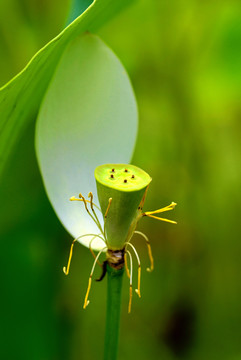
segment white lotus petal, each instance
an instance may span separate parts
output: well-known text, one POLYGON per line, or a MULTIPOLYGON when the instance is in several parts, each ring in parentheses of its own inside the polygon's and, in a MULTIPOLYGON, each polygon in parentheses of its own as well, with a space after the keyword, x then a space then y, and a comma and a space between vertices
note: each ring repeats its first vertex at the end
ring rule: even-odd
MULTIPOLYGON (((41 107, 36 126, 36 149, 38 160, 47 194, 54 209, 60 220, 73 237, 89 233, 99 233, 98 229, 86 212, 82 202, 72 202, 68 200, 73 194, 77 197, 80 192, 87 197, 88 192, 92 191, 94 195, 94 202, 98 203, 94 175, 95 166, 106 163, 128 163, 131 158, 137 133, 137 108, 134 94, 127 73, 118 59, 113 53, 98 37, 88 34, 74 40, 67 49, 63 55, 49 87, 41 107)), ((95 240, 92 247, 97 250, 103 247, 102 240, 95 240)), ((79 239, 84 245, 88 246, 91 237, 79 239)), ((99 213, 101 220, 103 216, 99 213)))

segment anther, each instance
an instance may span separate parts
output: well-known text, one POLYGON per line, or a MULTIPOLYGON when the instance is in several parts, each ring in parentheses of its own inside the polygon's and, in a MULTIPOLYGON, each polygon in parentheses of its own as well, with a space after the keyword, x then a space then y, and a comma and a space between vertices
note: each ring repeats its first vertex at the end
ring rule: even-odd
POLYGON ((126 180, 125 178, 124 183, 127 183, 127 179, 126 180))
POLYGON ((132 284, 130 284, 129 293, 129 300, 128 309, 128 313, 131 313, 131 309, 132 299, 132 284))
POLYGON ((110 176, 113 180, 114 176, 112 173, 110 176))
POLYGON ((123 171, 127 173, 128 171, 128 169, 126 169, 123 171))
POLYGON ((131 178, 134 179, 135 177, 133 174, 131 178))
POLYGON ((110 171, 115 172, 115 169, 114 168, 110 171))

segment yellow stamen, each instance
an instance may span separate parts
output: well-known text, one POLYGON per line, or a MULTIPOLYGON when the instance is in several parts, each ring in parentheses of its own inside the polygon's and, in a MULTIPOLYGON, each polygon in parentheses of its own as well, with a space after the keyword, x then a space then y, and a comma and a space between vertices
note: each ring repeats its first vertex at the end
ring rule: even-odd
POLYGON ((95 234, 85 234, 78 237, 79 238, 74 239, 71 245, 69 257, 67 266, 67 270, 66 267, 63 267, 63 273, 64 271, 65 275, 68 275, 69 273, 70 266, 73 253, 73 251, 74 243, 81 238, 88 236, 94 236, 94 237, 91 241, 91 243, 93 239, 97 237, 104 241, 105 242, 104 238, 99 235, 95 234))
POLYGON ((146 270, 149 272, 153 271, 154 267, 154 260, 152 254, 151 245, 149 240, 147 236, 143 233, 139 231, 137 231, 133 232, 140 235, 145 239, 148 251, 149 258, 150 262, 150 268, 149 266, 146 270))
POLYGON ((135 291, 138 295, 140 299, 141 296, 140 291, 141 277, 141 267, 139 264, 138 269, 138 287, 139 288, 135 289, 135 291))
POLYGON ((126 246, 131 246, 136 256, 138 264, 138 288, 134 291, 139 295, 137 296, 141 297, 140 289, 141 277, 141 266, 140 259, 136 250, 134 246, 129 242, 125 243, 126 246))
POLYGON ((90 301, 88 299, 89 294, 91 287, 92 280, 92 276, 89 277, 87 292, 86 293, 86 294, 84 302, 83 309, 85 309, 88 305, 90 301))
POLYGON ((67 266, 67 270, 65 266, 63 268, 63 273, 64 271, 65 275, 68 275, 69 274, 69 270, 71 262, 73 251, 74 244, 77 240, 76 239, 74 240, 73 241, 71 245, 69 257, 67 266))
POLYGON ((128 313, 131 313, 132 297, 132 284, 130 284, 129 293, 129 300, 128 309, 128 313))
POLYGON ((142 215, 142 216, 146 216, 159 220, 166 222, 172 223, 173 224, 177 224, 177 222, 175 221, 170 220, 165 218, 161 218, 153 215, 154 214, 156 214, 168 211, 173 210, 177 204, 173 202, 171 204, 163 208, 153 211, 144 212, 142 215))
POLYGON ((125 268, 128 278, 130 278, 130 273, 128 268, 127 259, 126 252, 124 255, 125 268))
MULTIPOLYGON (((95 240, 97 236, 101 236, 99 235, 101 234, 94 236, 91 240, 89 244, 89 249, 91 253, 94 258, 95 260, 96 258, 96 256, 92 248, 92 246, 91 246, 93 241, 95 240)), ((102 268, 102 264, 98 261, 100 260, 97 260, 98 265, 102 268)))
POLYGON ((161 218, 156 216, 150 215, 146 215, 146 216, 159 220, 170 223, 174 224, 178 224, 177 223, 176 221, 168 220, 170 219, 161 218))
POLYGON ((127 250, 125 251, 128 253, 130 260, 130 282, 129 297, 128 312, 129 313, 131 312, 132 296, 132 279, 133 267, 133 263, 131 253, 127 250))
POLYGON ((94 215, 96 222, 96 223, 98 227, 101 231, 101 232, 104 237, 104 233, 103 233, 101 225, 97 216, 94 209, 93 204, 94 206, 93 200, 93 196, 92 192, 89 192, 88 196, 90 199, 90 203, 91 209, 94 215))
MULTIPOLYGON (((88 207, 87 206, 87 201, 82 194, 80 192, 79 197, 84 203, 86 211, 89 213, 88 207)), ((92 201, 88 201, 90 204, 91 202, 92 201)))
POLYGON ((94 271, 95 267, 99 257, 104 250, 108 248, 106 247, 99 251, 99 252, 96 257, 93 265, 92 268, 89 279, 88 286, 84 302, 83 308, 85 309, 88 305, 90 301, 88 299, 89 294, 91 286, 92 278, 94 271))
POLYGON ((94 211, 93 206, 93 194, 94 193, 90 192, 89 191, 88 196, 90 199, 90 205, 92 210, 94 211))
MULTIPOLYGON (((77 197, 73 196, 68 200, 73 201, 79 201, 83 202, 83 201, 82 197, 81 199, 79 198, 75 198, 77 197)), ((92 205, 96 207, 99 211, 101 211, 99 207, 94 203, 92 201, 92 205)), ((85 199, 86 202, 91 203, 91 201, 85 199)))
POLYGON ((168 211, 173 210, 177 204, 173 202, 171 204, 163 208, 153 211, 150 211, 143 213, 148 216, 149 215, 160 213, 168 211))
POLYGON ((79 196, 80 200, 82 200, 84 202, 85 208, 88 214, 92 219, 95 223, 103 235, 105 237, 101 226, 97 217, 94 211, 94 216, 91 214, 88 208, 87 203, 88 201, 91 205, 93 204, 92 201, 90 201, 86 200, 84 196, 80 193, 79 196))
POLYGON ((152 272, 154 268, 154 260, 152 254, 151 246, 149 242, 147 242, 148 254, 150 261, 150 269, 149 266, 146 270, 149 272, 152 272))
POLYGON ((82 200, 77 198, 74 196, 73 196, 68 200, 73 201, 82 201, 82 200))

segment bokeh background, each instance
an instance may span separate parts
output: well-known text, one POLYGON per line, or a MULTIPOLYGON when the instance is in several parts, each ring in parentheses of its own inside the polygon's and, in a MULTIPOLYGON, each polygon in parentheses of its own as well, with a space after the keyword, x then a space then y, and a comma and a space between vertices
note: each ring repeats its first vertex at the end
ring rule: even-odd
MULTIPOLYGON (((212 360, 241 360, 241 228, 240 224, 241 128, 241 3, 233 0, 205 1, 197 0, 173 1, 139 0, 99 30, 98 34, 111 46, 125 66, 133 83, 139 107, 140 120, 139 131, 133 163, 145 169, 153 178, 144 209, 155 209, 175 201, 179 205, 169 216, 179 222, 176 226, 145 218, 139 227, 151 240, 155 261, 155 271, 150 274, 143 271, 141 300, 134 296, 132 315, 127 315, 128 295, 128 281, 124 281, 119 359, 212 360)), ((66 278, 61 270, 67 259, 71 239, 55 216, 44 191, 34 152, 34 126, 30 126, 20 141, 0 186, 1 287, 0 304, 1 313, 0 358, 6 360, 55 360, 100 359, 103 349, 106 290, 106 280, 93 286, 90 305, 86 311, 81 310, 93 257, 81 244, 75 248, 70 276, 66 278)), ((0 0, 0 86, 23 68, 32 55, 64 27, 69 6, 69 0, 0 0)), ((137 237, 133 242, 139 251, 144 269, 148 264, 145 243, 137 237)))

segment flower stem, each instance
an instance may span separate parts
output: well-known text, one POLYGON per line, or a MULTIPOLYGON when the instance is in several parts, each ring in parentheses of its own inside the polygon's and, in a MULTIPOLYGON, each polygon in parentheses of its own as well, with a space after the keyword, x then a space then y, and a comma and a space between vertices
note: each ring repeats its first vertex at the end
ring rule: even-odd
POLYGON ((121 301, 122 279, 123 279, 124 268, 120 269, 115 269, 108 265, 107 266, 108 281, 107 288, 107 298, 106 321, 105 346, 104 353, 104 360, 117 360, 118 345, 119 335, 120 319, 121 301))

